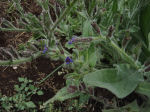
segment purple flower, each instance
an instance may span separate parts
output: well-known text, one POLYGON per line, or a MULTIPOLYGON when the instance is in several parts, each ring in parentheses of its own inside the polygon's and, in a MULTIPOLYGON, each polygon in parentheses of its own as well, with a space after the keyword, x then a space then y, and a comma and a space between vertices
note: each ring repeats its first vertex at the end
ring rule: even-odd
POLYGON ((71 41, 74 42, 76 38, 76 36, 73 36, 71 41))
POLYGON ((69 64, 73 62, 73 60, 69 57, 68 56, 65 60, 66 64, 69 64))
POLYGON ((68 44, 72 44, 76 39, 76 36, 71 37, 73 38, 68 42, 68 44))
POLYGON ((43 54, 44 52, 45 54, 48 49, 46 45, 44 47, 43 54))
POLYGON ((72 44, 72 41, 69 41, 68 44, 72 44))

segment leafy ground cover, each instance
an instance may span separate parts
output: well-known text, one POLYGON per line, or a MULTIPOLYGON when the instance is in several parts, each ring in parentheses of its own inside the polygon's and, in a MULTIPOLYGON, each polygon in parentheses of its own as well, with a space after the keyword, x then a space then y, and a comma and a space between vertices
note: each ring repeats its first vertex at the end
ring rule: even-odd
POLYGON ((150 4, 149 0, 69 0, 7 0, 1 0, 0 3, 0 110, 5 112, 15 112, 19 111, 26 112, 30 111, 37 112, 41 111, 42 112, 150 112, 150 103, 149 99, 150 95, 150 65, 149 67, 150 61, 150 22, 150 4))

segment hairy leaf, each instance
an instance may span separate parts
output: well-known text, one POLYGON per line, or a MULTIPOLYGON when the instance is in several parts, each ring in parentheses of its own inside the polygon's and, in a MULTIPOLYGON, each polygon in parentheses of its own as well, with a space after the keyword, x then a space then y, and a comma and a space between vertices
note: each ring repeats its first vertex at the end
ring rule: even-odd
POLYGON ((73 98, 80 95, 80 93, 78 92, 73 93, 69 93, 67 90, 67 87, 65 87, 63 88, 57 92, 55 96, 44 103, 44 107, 45 106, 50 103, 53 103, 55 101, 63 101, 67 99, 73 98))
POLYGON ((123 98, 127 96, 132 92, 133 92, 139 83, 142 79, 142 77, 141 73, 140 73, 135 70, 130 68, 130 66, 126 65, 119 65, 118 64, 117 69, 106 69, 98 70, 94 72, 90 73, 86 75, 85 76, 83 80, 84 80, 84 82, 90 85, 98 87, 105 88, 112 92, 113 93, 119 98, 123 98))
POLYGON ((93 29, 91 25, 91 21, 90 20, 86 20, 83 25, 83 32, 82 36, 89 37, 87 36, 92 36, 93 34, 93 29))

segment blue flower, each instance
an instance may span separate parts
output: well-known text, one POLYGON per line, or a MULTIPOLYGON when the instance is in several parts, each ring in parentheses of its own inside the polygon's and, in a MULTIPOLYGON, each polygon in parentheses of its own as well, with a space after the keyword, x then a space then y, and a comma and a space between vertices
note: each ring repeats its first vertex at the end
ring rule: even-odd
POLYGON ((48 49, 46 45, 44 47, 43 54, 44 52, 45 54, 48 49))
POLYGON ((76 37, 77 36, 73 36, 72 39, 67 43, 70 44, 71 44, 75 41, 76 37))
POLYGON ((73 60, 69 57, 68 56, 65 60, 66 64, 69 64, 73 62, 73 60))
POLYGON ((72 40, 68 42, 68 44, 72 44, 72 40))
POLYGON ((76 38, 76 36, 73 36, 71 41, 74 42, 76 38))

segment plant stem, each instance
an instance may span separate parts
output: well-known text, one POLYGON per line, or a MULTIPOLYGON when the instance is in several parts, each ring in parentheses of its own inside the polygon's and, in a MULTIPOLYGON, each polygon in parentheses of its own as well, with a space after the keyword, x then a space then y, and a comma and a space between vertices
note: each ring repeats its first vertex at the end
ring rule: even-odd
POLYGON ((78 0, 73 0, 73 2, 68 6, 69 7, 65 9, 65 10, 59 18, 60 19, 57 19, 53 26, 52 25, 51 32, 53 32, 57 26, 61 21, 67 14, 68 12, 69 14, 69 12, 73 6, 77 1, 78 0))
POLYGON ((38 52, 29 57, 25 58, 22 58, 13 60, 1 61, 0 59, 0 66, 5 66, 14 65, 18 65, 23 63, 32 61, 32 60, 37 58, 41 56, 42 54, 41 50, 40 52, 38 52))
POLYGON ((121 15, 119 14, 118 14, 117 23, 116 22, 115 32, 118 34, 119 27, 120 23, 120 19, 121 15))
MULTIPOLYGON (((141 66, 138 66, 132 58, 133 57, 131 57, 123 50, 119 47, 111 40, 110 41, 110 45, 119 53, 122 58, 122 60, 123 60, 137 69, 141 68, 139 67, 141 66)), ((106 40, 106 37, 101 36, 100 38, 103 40, 106 40)))
POLYGON ((13 31, 22 32, 26 31, 26 29, 14 28, 0 28, 0 31, 13 31))
POLYGON ((65 64, 63 62, 63 64, 59 66, 52 72, 44 78, 39 82, 36 84, 40 84, 46 80, 53 74, 58 70, 65 64))
POLYGON ((128 63, 130 64, 137 69, 140 67, 136 65, 134 60, 123 50, 116 45, 112 40, 111 42, 111 46, 116 49, 123 59, 124 60, 128 63))

